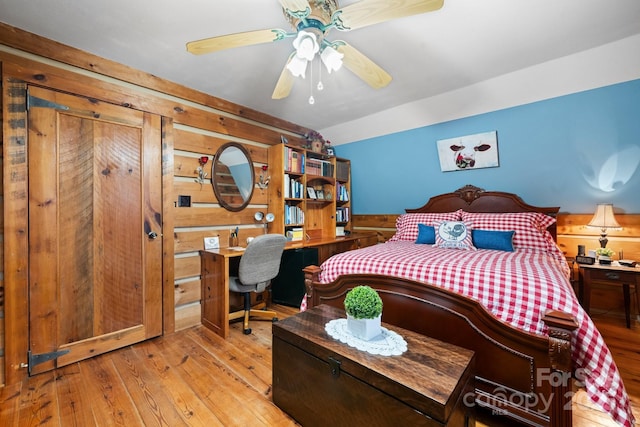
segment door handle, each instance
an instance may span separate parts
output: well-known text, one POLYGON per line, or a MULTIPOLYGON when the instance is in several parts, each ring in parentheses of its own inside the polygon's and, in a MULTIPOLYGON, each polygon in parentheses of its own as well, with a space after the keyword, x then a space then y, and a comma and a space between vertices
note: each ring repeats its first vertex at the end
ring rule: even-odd
POLYGON ((151 230, 148 234, 148 238, 152 240, 156 239, 158 236, 158 234, 156 232, 152 231, 151 230))

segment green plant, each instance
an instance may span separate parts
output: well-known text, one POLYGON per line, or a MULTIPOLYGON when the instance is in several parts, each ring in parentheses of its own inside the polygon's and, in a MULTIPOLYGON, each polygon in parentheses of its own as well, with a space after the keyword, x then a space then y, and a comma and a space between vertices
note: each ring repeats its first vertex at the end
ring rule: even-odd
POLYGON ((361 285, 355 287, 347 293, 344 301, 345 311, 354 318, 359 319, 372 319, 378 317, 382 312, 383 303, 377 292, 369 286, 361 285))
POLYGON ((614 251, 608 248, 599 248, 597 249, 596 250, 596 254, 600 256, 604 256, 611 257, 614 255, 614 251))

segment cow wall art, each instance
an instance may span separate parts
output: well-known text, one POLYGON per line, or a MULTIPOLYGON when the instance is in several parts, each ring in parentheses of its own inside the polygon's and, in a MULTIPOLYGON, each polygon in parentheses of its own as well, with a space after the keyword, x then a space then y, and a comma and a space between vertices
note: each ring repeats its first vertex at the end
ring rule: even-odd
POLYGON ((497 131, 488 132, 441 140, 437 140, 437 149, 442 172, 469 170, 499 166, 497 136, 497 131))

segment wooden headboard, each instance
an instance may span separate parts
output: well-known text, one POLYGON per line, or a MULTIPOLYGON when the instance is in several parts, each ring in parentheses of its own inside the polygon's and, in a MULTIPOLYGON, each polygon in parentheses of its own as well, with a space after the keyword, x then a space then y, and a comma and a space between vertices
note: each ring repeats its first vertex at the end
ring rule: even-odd
MULTIPOLYGON (((500 213, 513 212, 539 212, 552 217, 556 218, 559 211, 560 207, 539 207, 527 204, 517 195, 512 193, 491 191, 486 191, 478 187, 471 185, 467 185, 453 192, 441 194, 430 198, 428 202, 420 208, 412 209, 404 209, 408 213, 441 212, 451 212, 461 209, 468 212, 500 213)), ((556 241, 557 238, 557 227, 555 222, 547 229, 556 241)))

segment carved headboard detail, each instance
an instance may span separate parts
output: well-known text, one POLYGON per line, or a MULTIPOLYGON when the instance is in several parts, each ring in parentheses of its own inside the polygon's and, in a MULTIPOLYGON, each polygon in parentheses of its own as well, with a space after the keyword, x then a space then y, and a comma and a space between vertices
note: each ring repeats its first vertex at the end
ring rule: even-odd
MULTIPOLYGON (((502 213, 515 212, 539 212, 552 217, 556 218, 560 208, 558 207, 540 207, 527 204, 517 195, 513 193, 493 191, 485 191, 484 189, 471 185, 466 185, 451 193, 446 193, 431 197, 426 204, 419 208, 413 209, 404 209, 408 213, 437 212, 451 212, 461 209, 468 212, 502 213)), ((555 240, 557 237, 557 228, 555 222, 548 229, 555 240)))

